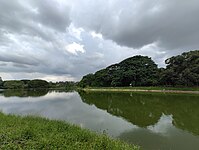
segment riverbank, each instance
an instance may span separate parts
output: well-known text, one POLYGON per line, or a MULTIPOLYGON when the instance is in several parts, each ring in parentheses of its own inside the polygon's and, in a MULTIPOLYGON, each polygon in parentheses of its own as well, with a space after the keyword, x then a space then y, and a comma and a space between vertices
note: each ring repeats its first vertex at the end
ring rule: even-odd
POLYGON ((139 148, 135 146, 132 146, 118 140, 114 140, 110 138, 105 135, 99 135, 88 130, 72 125, 66 123, 62 121, 54 121, 37 117, 23 117, 11 115, 5 115, 2 113, 0 113, 0 149, 72 149, 79 149, 83 150, 98 149, 112 149, 119 150, 117 149, 135 150, 139 150, 139 148))
POLYGON ((165 87, 105 87, 95 88, 97 87, 93 88, 92 87, 90 88, 84 88, 80 90, 87 91, 93 91, 100 92, 100 91, 104 92, 108 91, 113 92, 148 92, 165 93, 174 93, 195 94, 199 94, 199 88, 181 88, 165 87))

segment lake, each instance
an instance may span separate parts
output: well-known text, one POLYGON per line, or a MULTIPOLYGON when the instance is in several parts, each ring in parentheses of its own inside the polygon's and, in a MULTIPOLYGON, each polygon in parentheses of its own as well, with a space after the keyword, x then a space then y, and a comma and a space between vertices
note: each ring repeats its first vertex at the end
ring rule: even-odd
POLYGON ((0 91, 0 111, 1 111, 7 114, 28 115, 33 115, 50 118, 51 119, 63 120, 97 132, 104 133, 132 144, 138 144, 145 150, 199 150, 199 95, 187 94, 175 94, 153 93, 117 92, 72 92, 50 91, 45 90, 39 91, 15 91, 7 90, 5 91, 0 91))

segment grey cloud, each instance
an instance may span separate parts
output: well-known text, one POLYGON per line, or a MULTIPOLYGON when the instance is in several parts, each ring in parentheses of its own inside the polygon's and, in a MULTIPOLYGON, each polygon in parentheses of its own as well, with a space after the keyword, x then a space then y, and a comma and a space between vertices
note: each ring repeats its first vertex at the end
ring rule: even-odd
POLYGON ((28 34, 34 36, 40 36, 45 39, 53 38, 52 34, 58 32, 63 32, 65 31, 67 26, 69 26, 70 22, 70 11, 69 7, 65 6, 65 7, 60 4, 56 1, 53 0, 49 2, 50 1, 44 0, 40 1, 40 0, 21 1, 17 0, 13 2, 12 0, 0 0, 0 27, 8 32, 15 33, 15 32, 24 34, 28 34), (49 33, 49 29, 47 28, 50 28, 53 33, 47 34, 49 33))
POLYGON ((0 63, 0 66, 7 66, 7 64, 5 63, 0 63))
POLYGON ((36 19, 37 19, 44 24, 63 32, 67 29, 65 28, 70 24, 70 20, 69 13, 70 15, 70 10, 69 6, 65 6, 65 7, 57 1, 53 0, 50 2, 47 0, 34 0, 32 1, 34 5, 38 12, 36 19))
POLYGON ((83 1, 75 5, 76 7, 74 11, 80 9, 80 12, 74 14, 74 21, 79 25, 91 30, 102 33, 105 38, 110 39, 116 42, 120 45, 125 46, 136 48, 140 48, 146 45, 156 42, 162 47, 167 49, 190 48, 197 48, 199 45, 197 41, 199 38, 199 21, 198 17, 199 11, 199 0, 191 0, 187 1, 175 0, 170 1, 164 0, 156 1, 158 0, 138 0, 130 0, 124 1, 120 0, 114 1, 111 0, 107 1, 99 1, 91 2, 91 0, 87 0, 87 3, 91 3, 86 9, 81 9, 79 8, 82 6, 86 7, 83 1), (83 18, 81 14, 88 15, 83 18))
POLYGON ((1 55, 0 57, 0 61, 5 62, 13 62, 17 64, 23 64, 28 65, 35 66, 39 64, 37 60, 32 58, 28 58, 27 60, 26 56, 22 56, 10 55, 5 56, 1 55))
POLYGON ((14 0, 16 1, 8 0, 0 0, 0 50, 1 54, 0 57, 0 61, 6 63, 7 67, 1 65, 1 71, 6 72, 24 72, 33 73, 35 72, 47 74, 68 74, 71 65, 69 62, 65 63, 64 45, 68 43, 64 40, 66 28, 70 23, 70 19, 69 15, 70 11, 69 7, 65 5, 61 5, 59 1, 51 0, 53 1, 41 0, 28 0, 30 1, 22 0, 14 0), (60 61, 62 63, 57 63, 60 61))
MULTIPOLYGON (((76 0, 70 1, 50 0, 0 0, 0 63, 0 76, 5 73, 19 77, 42 77, 47 76, 60 77, 64 76, 79 79, 84 75, 88 73, 94 72, 111 64, 119 62, 124 59, 136 55, 147 55, 153 58, 160 66, 164 66, 164 59, 190 49, 196 49, 199 45, 198 41, 199 37, 199 20, 197 16, 199 13, 199 2, 196 0, 185 1, 177 0, 170 1, 166 0, 124 0, 86 0, 82 1, 76 0), (66 46, 74 42, 84 46, 85 53, 79 53, 76 55, 71 54, 66 51, 66 46), (80 38, 76 37, 67 30, 70 24, 74 27, 82 27, 80 38), (94 31, 103 35, 103 38, 93 38, 89 31, 94 31)), ((78 29, 73 30, 78 32, 78 29)))
POLYGON ((26 68, 31 67, 23 64, 14 63, 13 66, 15 67, 22 68, 26 68))

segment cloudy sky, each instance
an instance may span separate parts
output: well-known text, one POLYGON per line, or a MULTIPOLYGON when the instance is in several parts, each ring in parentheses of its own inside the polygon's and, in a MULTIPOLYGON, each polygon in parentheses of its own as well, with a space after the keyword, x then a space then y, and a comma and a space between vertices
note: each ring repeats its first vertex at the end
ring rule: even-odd
POLYGON ((73 80, 78 81, 83 75, 94 72, 108 65, 119 62, 124 59, 136 55, 146 55, 151 57, 160 67, 164 67, 164 60, 170 56, 179 54, 186 51, 199 49, 199 0, 0 0, 0 75, 4 80, 13 79, 26 79, 39 78, 53 81, 68 80, 73 80))

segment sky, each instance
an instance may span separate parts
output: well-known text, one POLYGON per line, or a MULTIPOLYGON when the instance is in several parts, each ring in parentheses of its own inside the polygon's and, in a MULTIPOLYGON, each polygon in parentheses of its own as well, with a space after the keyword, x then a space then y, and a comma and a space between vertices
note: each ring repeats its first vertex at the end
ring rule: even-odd
POLYGON ((159 67, 165 67, 164 60, 170 57, 187 51, 199 49, 199 0, 103 0, 0 0, 0 76, 3 80, 24 79, 42 79, 50 81, 79 81, 85 75, 89 73, 93 73, 112 64, 117 63, 126 58, 138 55, 148 56, 152 58, 159 67))

